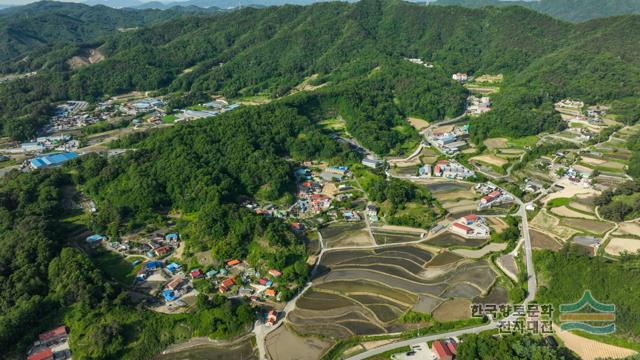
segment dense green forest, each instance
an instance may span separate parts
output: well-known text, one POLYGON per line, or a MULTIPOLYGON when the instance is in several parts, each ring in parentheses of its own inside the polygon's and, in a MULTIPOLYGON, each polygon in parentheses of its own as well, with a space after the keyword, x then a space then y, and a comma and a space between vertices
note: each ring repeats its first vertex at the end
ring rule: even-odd
POLYGON ((192 314, 169 316, 141 310, 129 304, 127 294, 95 267, 89 256, 69 242, 69 233, 75 231, 61 221, 67 210, 63 207, 63 186, 73 186, 70 177, 59 170, 24 174, 14 172, 6 176, 0 183, 0 289, 0 346, 3 357, 16 351, 21 354, 37 337, 38 333, 63 323, 72 328, 71 341, 74 357, 100 359, 146 359, 174 342, 196 336, 224 338, 240 334, 254 318, 253 312, 245 305, 233 305, 226 298, 198 299, 198 311, 192 314))
POLYGON ((462 342, 458 345, 456 359, 465 360, 502 360, 519 359, 542 360, 573 360, 578 358, 567 349, 563 347, 557 348, 552 348, 540 337, 535 337, 528 335, 507 335, 498 337, 488 333, 475 334, 465 335, 462 342))
POLYGON ((606 190, 596 198, 595 203, 599 208, 599 212, 602 217, 606 219, 618 222, 633 219, 640 217, 640 180, 626 182, 619 185, 615 188, 606 190))
MULTIPOLYGON (((107 60, 78 70, 69 69, 65 61, 80 48, 71 46, 49 52, 34 53, 27 61, 4 64, 5 71, 40 70, 37 77, 0 85, 0 124, 4 133, 17 138, 28 138, 45 122, 49 104, 53 101, 72 98, 92 100, 132 90, 158 90, 164 94, 188 92, 203 94, 219 93, 231 98, 255 95, 281 97, 309 76, 318 74, 315 84, 327 84, 320 97, 333 98, 321 103, 333 103, 348 118, 349 113, 359 117, 362 112, 377 125, 386 123, 384 133, 367 141, 375 148, 380 139, 390 140, 391 145, 379 145, 375 152, 386 153, 397 149, 395 144, 408 141, 407 136, 387 129, 405 115, 422 115, 434 119, 460 114, 465 90, 449 79, 452 73, 461 71, 473 74, 504 72, 506 78, 499 94, 494 95, 495 111, 488 113, 471 127, 477 138, 490 135, 520 136, 559 129, 561 123, 549 105, 566 96, 580 97, 589 102, 629 99, 639 94, 640 77, 637 52, 640 16, 630 16, 598 20, 574 26, 520 7, 469 9, 458 7, 424 6, 393 0, 366 0, 356 3, 321 3, 308 6, 286 6, 261 9, 245 9, 217 16, 179 19, 133 32, 115 34, 98 45, 107 60), (433 70, 406 63, 402 57, 418 57, 437 65, 433 70), (343 109, 345 96, 376 107, 343 109)), ((368 133, 368 129, 352 124, 352 130, 363 129, 356 137, 368 133)))
POLYGON ((49 50, 56 46, 60 47, 71 44, 85 44, 95 42, 115 33, 120 29, 133 28, 155 24, 181 16, 194 15, 177 9, 166 11, 148 10, 114 9, 103 6, 91 7, 87 5, 76 3, 65 3, 49 1, 43 1, 23 6, 10 8, 0 12, 0 62, 18 58, 37 49, 41 51, 49 50))
POLYGON ((537 299, 539 303, 552 303, 556 310, 561 303, 573 303, 579 299, 585 290, 591 290, 594 298, 601 302, 615 304, 616 308, 616 336, 627 339, 632 342, 636 342, 640 333, 638 326, 640 322, 640 302, 637 297, 628 295, 640 286, 640 278, 637 274, 640 270, 640 257, 636 255, 622 256, 619 261, 612 261, 602 257, 589 257, 576 248, 566 248, 558 252, 544 251, 534 252, 534 261, 540 283, 537 299))
POLYGON ((528 1, 490 0, 438 0, 431 4, 446 6, 451 5, 455 5, 473 8, 479 8, 487 6, 520 6, 544 13, 562 20, 574 22, 580 22, 600 18, 630 14, 640 14, 640 1, 636 0, 550 0, 528 1))

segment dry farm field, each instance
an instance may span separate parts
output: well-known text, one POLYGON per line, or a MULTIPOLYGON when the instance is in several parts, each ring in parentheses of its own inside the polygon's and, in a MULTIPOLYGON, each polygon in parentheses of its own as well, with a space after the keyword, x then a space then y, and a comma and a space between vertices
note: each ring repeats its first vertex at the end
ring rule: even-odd
POLYGON ((640 239, 632 238, 627 238, 615 237, 610 240, 605 249, 605 251, 609 254, 617 256, 621 255, 624 252, 631 254, 636 253, 640 250, 640 239))
POLYGON ((428 239, 425 243, 429 245, 441 247, 450 247, 454 246, 473 247, 477 247, 482 245, 488 240, 486 239, 465 238, 463 237, 452 233, 448 231, 444 231, 429 240, 428 239))
POLYGON ((315 360, 320 358, 321 356, 332 344, 331 342, 314 337, 302 337, 297 335, 284 324, 266 336, 265 343, 266 349, 268 354, 268 358, 281 360, 315 360))
POLYGON ((614 226, 613 224, 601 221, 596 220, 578 219, 570 219, 566 218, 561 221, 562 224, 579 231, 597 234, 603 234, 611 230, 614 226))
POLYGON ((538 214, 530 223, 530 226, 535 229, 537 229, 546 234, 552 234, 565 241, 579 231, 560 225, 560 220, 557 218, 547 213, 547 211, 543 209, 538 214))
POLYGON ((493 166, 500 167, 505 166, 508 162, 508 161, 504 159, 494 155, 481 155, 470 158, 469 160, 473 162, 474 161, 485 163, 493 166))
POLYGON ((420 131, 425 128, 429 127, 429 122, 423 119, 415 117, 407 117, 408 122, 417 130, 420 131))
POLYGON ((558 250, 562 248, 562 244, 556 240, 552 237, 542 232, 534 230, 530 230, 531 241, 533 249, 541 249, 558 250))
POLYGON ((502 149, 508 148, 508 139, 504 138, 491 138, 484 140, 484 144, 489 150, 502 149))
POLYGON ((595 219, 595 217, 594 216, 585 214, 578 211, 576 211, 565 206, 562 206, 551 209, 551 212, 555 215, 562 216, 560 217, 572 218, 591 219, 595 219))

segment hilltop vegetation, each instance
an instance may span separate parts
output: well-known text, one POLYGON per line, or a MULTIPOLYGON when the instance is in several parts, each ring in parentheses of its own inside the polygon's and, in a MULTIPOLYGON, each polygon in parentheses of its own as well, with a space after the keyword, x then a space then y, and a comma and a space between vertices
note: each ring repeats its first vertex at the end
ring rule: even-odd
MULTIPOLYGON (((333 103, 342 111, 340 101, 349 96, 360 102, 376 104, 375 108, 364 109, 367 120, 384 125, 383 136, 366 141, 370 144, 385 142, 374 151, 383 154, 397 150, 396 145, 412 138, 387 130, 398 125, 397 119, 407 115, 421 115, 431 119, 457 115, 461 111, 465 90, 449 79, 452 72, 462 71, 474 74, 503 72, 506 78, 501 91, 495 98, 495 115, 487 114, 487 127, 476 131, 477 137, 493 134, 488 128, 498 128, 501 135, 520 136, 559 128, 559 118, 550 113, 549 104, 566 95, 583 95, 590 100, 610 100, 637 95, 640 79, 636 65, 638 48, 636 39, 637 17, 614 18, 574 26, 522 8, 513 7, 476 10, 457 7, 422 6, 398 1, 365 0, 357 3, 322 3, 304 7, 292 6, 242 10, 213 17, 180 19, 134 32, 117 34, 106 39, 98 48, 107 60, 73 71, 64 63, 78 48, 33 54, 27 61, 5 64, 5 71, 40 70, 37 77, 0 85, 0 122, 5 134, 18 138, 30 137, 45 121, 49 102, 71 98, 93 100, 133 90, 158 90, 162 93, 222 94, 230 98, 257 95, 282 97, 309 76, 317 74, 314 84, 327 83, 320 104, 333 103), (417 57, 437 64, 433 70, 405 63, 402 57, 417 57), (606 77, 599 79, 601 69, 607 69, 606 77), (500 117, 503 126, 495 126, 500 117), (615 83, 624 78, 622 87, 615 83), (572 66, 577 60, 581 66, 572 66)), ((359 140, 367 131, 355 135, 359 140)))
POLYGON ((640 14, 640 1, 636 0, 555 0, 521 1, 483 0, 438 0, 432 4, 439 5, 455 5, 473 8, 479 8, 487 6, 520 6, 544 13, 562 20, 574 22, 580 22, 600 18, 630 14, 640 14))
POLYGON ((83 44, 95 42, 115 33, 120 29, 134 28, 159 23, 185 14, 176 10, 166 11, 119 9, 114 9, 103 6, 91 7, 83 4, 43 1, 24 6, 11 8, 0 11, 0 62, 19 58, 35 49, 59 47, 75 44, 83 44))

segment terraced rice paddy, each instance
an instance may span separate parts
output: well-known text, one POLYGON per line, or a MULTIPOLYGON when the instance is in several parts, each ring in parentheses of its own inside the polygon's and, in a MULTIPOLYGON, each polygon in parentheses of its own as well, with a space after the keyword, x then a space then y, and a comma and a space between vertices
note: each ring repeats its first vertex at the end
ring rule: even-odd
POLYGON ((373 245, 373 240, 366 229, 366 225, 363 221, 356 223, 334 223, 320 230, 324 241, 325 247, 329 248, 349 246, 360 246, 373 245))
POLYGON ((574 229, 585 232, 597 234, 603 234, 612 229, 614 225, 610 223, 605 222, 596 220, 580 219, 570 219, 566 218, 561 221, 562 224, 574 229))
POLYGON ((486 239, 469 239, 447 231, 446 231, 426 241, 427 244, 435 246, 444 247, 462 246, 467 247, 476 247, 480 246, 486 242, 486 239))
POLYGON ((287 322, 294 330, 336 339, 358 335, 381 334, 403 330, 406 326, 398 321, 401 315, 410 309, 423 312, 439 311, 438 317, 444 321, 455 320, 459 317, 468 318, 467 310, 471 299, 480 298, 487 293, 498 276, 486 261, 465 259, 457 255, 445 252, 434 257, 432 253, 418 246, 401 245, 372 250, 328 251, 321 260, 321 270, 313 280, 313 286, 296 302, 296 309, 287 315, 287 322), (446 314, 450 310, 456 314, 446 314))
POLYGON ((376 244, 380 245, 385 244, 393 244, 406 242, 419 241, 422 237, 420 233, 414 233, 398 231, 391 230, 377 229, 372 230, 376 244))

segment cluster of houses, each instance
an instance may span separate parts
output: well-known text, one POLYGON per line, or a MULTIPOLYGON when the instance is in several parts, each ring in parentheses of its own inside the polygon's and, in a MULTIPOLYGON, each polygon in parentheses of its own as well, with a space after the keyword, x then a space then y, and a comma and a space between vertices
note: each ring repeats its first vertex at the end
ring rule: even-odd
POLYGON ((491 101, 489 97, 477 97, 472 95, 467 98, 467 106, 466 113, 470 115, 480 115, 491 110, 491 101))
POLYGON ((63 360, 70 359, 72 357, 68 341, 68 332, 66 326, 60 326, 50 330, 39 335, 37 342, 36 340, 27 354, 27 360, 63 360))
POLYGON ((205 278, 209 281, 217 288, 220 293, 230 297, 243 297, 248 298, 254 302, 269 298, 277 301, 281 300, 275 287, 277 279, 281 277, 282 273, 276 269, 269 269, 266 274, 262 274, 244 262, 237 259, 227 260, 224 266, 218 269, 211 269, 205 272, 196 269, 191 271, 191 277, 195 279, 201 278, 205 278))
POLYGON ((433 68, 434 66, 432 63, 423 61, 422 59, 416 58, 406 58, 404 59, 414 64, 421 65, 427 68, 433 68))
POLYGON ((578 165, 573 165, 566 169, 564 176, 571 181, 575 183, 582 183, 586 186, 591 185, 590 177, 593 173, 593 170, 584 166, 578 165))
POLYGON ((554 104, 556 110, 562 113, 567 114, 574 115, 574 117, 564 119, 571 121, 577 121, 599 126, 605 124, 603 119, 609 109, 607 106, 598 105, 590 106, 584 112, 583 110, 585 106, 584 102, 577 100, 564 99, 554 104))
POLYGON ((180 110, 176 117, 176 122, 196 120, 199 119, 213 117, 226 112, 234 110, 241 106, 238 104, 230 104, 222 98, 219 98, 215 100, 204 104, 201 104, 197 110, 193 109, 188 109, 180 110))
POLYGON ((479 216, 474 214, 470 214, 462 217, 453 222, 449 228, 448 227, 449 231, 453 233, 461 236, 467 238, 482 238, 480 239, 488 238, 490 234, 490 229, 486 222, 483 218, 479 216))
POLYGON ((31 141, 21 143, 19 148, 7 149, 3 151, 11 153, 38 153, 46 151, 51 151, 55 150, 60 151, 70 151, 78 148, 80 143, 76 140, 74 140, 68 135, 53 135, 47 136, 38 137, 31 141))
POLYGON ((459 163, 453 160, 438 160, 433 168, 433 176, 438 177, 442 177, 450 179, 466 179, 475 176, 475 172, 466 168, 459 163))
MULTIPOLYGON (((315 215, 330 209, 333 197, 323 192, 325 184, 329 182, 340 182, 351 176, 348 167, 344 166, 324 166, 319 174, 314 174, 309 168, 305 167, 298 168, 295 173, 298 185, 297 201, 292 208, 292 212, 298 216, 315 215)), ((344 214, 345 219, 354 219, 354 214, 344 214)), ((340 185, 339 189, 347 189, 348 185, 340 185)))
POLYGON ((163 258, 169 255, 179 246, 180 238, 178 232, 173 232, 155 231, 147 237, 138 241, 113 241, 109 242, 106 236, 98 234, 94 234, 86 238, 86 242, 92 246, 104 245, 107 249, 121 253, 123 255, 142 255, 149 259, 154 258, 163 258))
POLYGON ((464 148, 468 146, 467 138, 469 134, 469 124, 461 126, 455 126, 452 130, 447 132, 435 131, 426 134, 426 138, 427 142, 438 149, 445 154, 452 156, 457 154, 464 148))
POLYGON ((47 131, 65 131, 77 129, 98 122, 100 118, 89 112, 84 111, 89 107, 89 103, 84 101, 68 101, 55 107, 53 116, 50 119, 47 131))
POLYGON ((478 206, 478 210, 481 210, 493 207, 494 206, 511 203, 515 200, 512 195, 509 194, 502 189, 495 185, 491 183, 483 183, 475 185, 475 191, 483 195, 479 202, 478 206))

